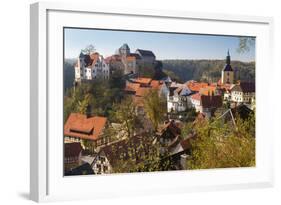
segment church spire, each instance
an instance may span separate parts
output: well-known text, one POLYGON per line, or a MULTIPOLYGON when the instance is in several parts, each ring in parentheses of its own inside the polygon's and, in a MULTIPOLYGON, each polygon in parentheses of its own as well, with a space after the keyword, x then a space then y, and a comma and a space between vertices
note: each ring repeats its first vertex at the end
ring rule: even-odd
POLYGON ((230 57, 229 48, 228 50, 226 60, 226 64, 229 65, 230 65, 230 61, 231 61, 230 57))

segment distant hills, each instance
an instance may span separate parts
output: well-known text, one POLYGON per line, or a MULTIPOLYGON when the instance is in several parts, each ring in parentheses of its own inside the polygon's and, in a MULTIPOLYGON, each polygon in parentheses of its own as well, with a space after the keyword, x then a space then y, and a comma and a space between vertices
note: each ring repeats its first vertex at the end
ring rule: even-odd
MULTIPOLYGON (((184 82, 193 79, 193 80, 215 82, 219 80, 221 76, 221 72, 225 65, 225 60, 162 60, 163 66, 163 70, 169 75, 174 75, 174 78, 178 78, 180 81, 184 82)), ((249 62, 231 61, 231 65, 235 72, 237 79, 245 81, 255 81, 255 62, 249 62)))
MULTIPOLYGON (((167 74, 173 79, 183 82, 193 79, 194 80, 201 81, 216 82, 220 79, 221 75, 221 71, 225 64, 225 60, 162 60, 163 67, 163 71, 167 74)), ((235 70, 236 78, 245 81, 255 81, 255 62, 249 62, 231 61, 232 68, 235 70)), ((66 59, 64 65, 64 86, 65 90, 68 88, 72 87, 74 79, 74 66, 76 59, 66 59)))

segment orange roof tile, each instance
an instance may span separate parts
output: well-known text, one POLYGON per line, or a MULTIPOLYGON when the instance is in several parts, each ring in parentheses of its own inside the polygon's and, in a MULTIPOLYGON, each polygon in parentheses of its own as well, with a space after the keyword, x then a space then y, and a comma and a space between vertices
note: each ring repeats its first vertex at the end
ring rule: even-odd
POLYGON ((208 83, 200 82, 192 81, 188 81, 186 84, 191 91, 199 92, 201 88, 207 87, 208 85, 208 83))
POLYGON ((150 86, 154 89, 159 89, 160 87, 161 84, 162 86, 163 82, 162 81, 154 80, 153 79, 150 83, 150 86))
POLYGON ((216 88, 217 90, 216 86, 207 86, 205 87, 200 89, 199 93, 202 95, 210 95, 215 94, 216 88))
POLYGON ((136 57, 134 56, 127 56, 126 60, 127 58, 127 61, 135 61, 136 59, 136 57))
POLYGON ((132 80, 136 83, 145 84, 151 84, 149 83, 153 80, 150 78, 140 78, 142 77, 134 79, 132 80))
POLYGON ((196 93, 194 94, 190 97, 194 100, 196 100, 200 101, 201 99, 201 94, 200 93, 196 93))
POLYGON ((135 92, 140 88, 140 84, 136 83, 132 83, 128 82, 126 84, 125 91, 135 92))
POLYGON ((143 97, 148 93, 150 88, 142 87, 140 87, 136 90, 136 94, 135 95, 139 97, 143 97))
POLYGON ((80 138, 82 139, 97 140, 100 136, 106 124, 107 118, 103 117, 96 116, 87 118, 86 115, 85 115, 78 113, 71 113, 68 118, 64 126, 64 135, 67 136, 80 138))

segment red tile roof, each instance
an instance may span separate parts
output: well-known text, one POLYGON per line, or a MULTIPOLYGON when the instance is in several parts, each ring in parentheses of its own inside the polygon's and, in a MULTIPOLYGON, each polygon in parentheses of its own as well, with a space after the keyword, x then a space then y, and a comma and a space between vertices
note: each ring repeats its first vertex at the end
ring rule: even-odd
POLYGON ((215 108, 213 107, 217 108, 222 106, 222 97, 220 96, 209 96, 201 95, 201 106, 204 108, 215 108))
POLYGON ((149 92, 150 88, 144 87, 140 87, 136 90, 136 94, 135 95, 139 97, 143 97, 149 92))
POLYGON ((200 89, 199 93, 202 95, 210 95, 215 94, 215 93, 217 89, 217 87, 212 85, 213 86, 207 86, 203 88, 200 89))
POLYGON ((195 93, 197 94, 194 94, 190 97, 194 100, 200 101, 200 105, 204 108, 213 108, 213 107, 217 108, 222 106, 222 97, 218 95, 216 96, 201 95, 200 93, 195 93))
POLYGON ((106 124, 107 118, 103 117, 96 116, 87 118, 86 115, 81 114, 77 113, 71 113, 68 118, 64 126, 64 135, 67 136, 80 138, 82 139, 97 140, 100 136, 106 124))
POLYGON ((200 101, 201 99, 201 94, 200 93, 196 93, 194 94, 190 97, 194 100, 200 101))
POLYGON ((152 80, 151 78, 140 78, 142 77, 134 79, 132 80, 136 83, 137 83, 149 85, 152 80))
POLYGON ((193 81, 189 81, 187 82, 186 83, 186 84, 191 91, 199 92, 201 88, 207 87, 208 85, 208 83, 200 82, 193 81))
POLYGON ((82 150, 82 146, 81 146, 80 142, 76 142, 74 143, 65 143, 64 146, 64 157, 75 157, 79 156, 79 155, 82 150))
POLYGON ((255 83, 251 82, 240 82, 239 84, 234 86, 234 87, 231 88, 231 91, 240 91, 245 93, 250 92, 255 92, 255 83))
POLYGON ((153 80, 150 82, 150 86, 154 89, 159 89, 160 87, 163 83, 162 81, 157 80, 153 80))
POLYGON ((126 84, 125 91, 134 92, 134 93, 140 88, 140 84, 136 83, 132 83, 128 82, 126 84))

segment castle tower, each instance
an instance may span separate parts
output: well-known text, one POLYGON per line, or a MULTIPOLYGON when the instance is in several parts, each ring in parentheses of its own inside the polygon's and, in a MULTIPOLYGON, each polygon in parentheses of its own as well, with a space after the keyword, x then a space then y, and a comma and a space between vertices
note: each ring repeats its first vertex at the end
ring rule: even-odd
POLYGON ((226 64, 223 70, 222 71, 222 75, 221 80, 222 84, 233 84, 234 82, 234 72, 231 66, 231 61, 229 51, 228 49, 226 60, 226 64))
POLYGON ((119 53, 120 55, 125 57, 129 55, 130 53, 130 49, 128 45, 128 43, 127 45, 126 43, 122 45, 119 49, 119 53))

